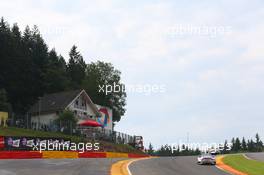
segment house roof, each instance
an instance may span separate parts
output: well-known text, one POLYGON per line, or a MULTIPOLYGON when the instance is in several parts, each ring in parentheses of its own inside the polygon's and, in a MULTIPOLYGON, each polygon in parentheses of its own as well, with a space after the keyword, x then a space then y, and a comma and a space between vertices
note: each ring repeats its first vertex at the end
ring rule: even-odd
POLYGON ((88 99, 90 105, 91 103, 92 107, 92 108, 97 115, 99 113, 97 109, 86 92, 83 90, 73 90, 71 91, 66 91, 57 93, 47 94, 42 97, 30 108, 29 112, 30 114, 34 114, 45 113, 54 112, 58 111, 63 110, 70 105, 71 102, 82 93, 84 92, 88 99))

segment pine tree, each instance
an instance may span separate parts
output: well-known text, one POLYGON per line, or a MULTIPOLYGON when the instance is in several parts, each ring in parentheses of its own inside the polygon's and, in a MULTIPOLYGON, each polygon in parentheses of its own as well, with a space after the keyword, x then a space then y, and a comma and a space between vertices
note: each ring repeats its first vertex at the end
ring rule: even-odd
POLYGON ((235 150, 233 151, 237 151, 236 152, 241 150, 241 143, 238 137, 235 139, 235 150))
POLYGON ((255 151, 255 145, 252 139, 250 140, 248 140, 247 145, 248 151, 251 152, 255 151))
POLYGON ((222 153, 224 154, 228 153, 228 149, 227 140, 225 140, 224 145, 224 147, 222 153))
POLYGON ((63 57, 62 56, 58 56, 54 48, 49 52, 48 59, 48 65, 45 72, 44 78, 45 88, 45 92, 50 93, 56 92, 63 91, 68 87, 69 83, 69 81, 66 70, 66 63, 63 57))
POLYGON ((231 151, 235 151, 236 147, 235 149, 235 138, 232 138, 231 142, 232 144, 231 151))
POLYGON ((76 88, 80 87, 81 83, 84 79, 85 78, 86 64, 81 54, 77 51, 77 47, 74 45, 71 49, 70 53, 69 54, 69 61, 67 67, 68 74, 71 79, 72 83, 72 87, 75 88, 76 88))
POLYGON ((46 93, 50 93, 72 89, 83 88, 88 91, 94 102, 107 106, 113 109, 113 120, 118 122, 125 113, 126 97, 126 93, 121 91, 107 95, 100 93, 98 85, 112 84, 115 82, 119 85, 124 85, 120 82, 121 78, 121 72, 115 69, 112 64, 98 61, 98 62, 89 64, 89 69, 87 66, 82 56, 75 45, 72 47, 69 54, 70 58, 67 65, 64 58, 56 53, 55 49, 49 51, 48 47, 41 35, 39 30, 36 25, 32 29, 28 26, 21 32, 17 24, 14 24, 11 29, 9 25, 2 17, 0 23, 0 89, 5 89, 6 93, 6 96, 12 107, 13 112, 17 116, 24 116, 32 105, 37 101, 39 97, 46 93))
POLYGON ((242 144, 241 144, 243 152, 244 151, 248 150, 247 149, 247 144, 244 137, 242 139, 242 144))
POLYGON ((256 150, 257 152, 261 152, 263 148, 263 144, 261 140, 260 139, 258 132, 255 137, 256 139, 256 150))
POLYGON ((154 151, 152 144, 151 143, 149 144, 148 153, 149 155, 153 155, 154 151))

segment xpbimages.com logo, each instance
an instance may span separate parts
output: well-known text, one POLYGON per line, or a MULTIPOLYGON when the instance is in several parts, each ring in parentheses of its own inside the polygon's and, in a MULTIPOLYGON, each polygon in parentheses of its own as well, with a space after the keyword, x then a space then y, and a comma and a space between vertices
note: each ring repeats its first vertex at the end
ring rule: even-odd
POLYGON ((107 95, 112 93, 127 92, 136 93, 140 93, 146 95, 150 95, 156 93, 165 93, 166 91, 166 85, 164 84, 131 84, 127 85, 121 84, 117 84, 115 81, 113 84, 101 85, 98 86, 99 90, 99 93, 104 93, 107 95))
POLYGON ((57 142, 49 141, 50 140, 43 142, 36 143, 38 144, 33 144, 33 151, 39 151, 40 153, 43 151, 76 151, 80 153, 84 153, 86 151, 97 151, 100 149, 99 144, 100 143, 79 143, 77 144, 73 142, 57 142))

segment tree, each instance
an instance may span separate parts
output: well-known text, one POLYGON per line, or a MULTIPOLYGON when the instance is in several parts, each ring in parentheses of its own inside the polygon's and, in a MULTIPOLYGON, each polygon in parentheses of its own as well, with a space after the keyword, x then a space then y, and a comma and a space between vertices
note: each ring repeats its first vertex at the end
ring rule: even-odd
POLYGON ((232 144, 231 151, 235 151, 235 138, 233 137, 231 141, 232 144))
POLYGON ((236 152, 241 150, 241 143, 238 137, 235 139, 235 146, 234 151, 236 151, 236 152))
POLYGON ((66 67, 66 63, 63 57, 62 56, 58 56, 54 48, 49 52, 48 57, 48 63, 47 68, 45 72, 44 78, 45 88, 45 92, 50 93, 56 92, 63 91, 69 86, 69 80, 67 76, 66 67))
POLYGON ((248 151, 253 152, 255 149, 255 145, 252 139, 250 139, 249 141, 248 139, 247 145, 248 151))
MULTIPOLYGON (((7 107, 6 100, 8 99, 10 103, 14 104, 12 100, 11 94, 10 92, 12 88, 13 90, 15 86, 17 87, 16 79, 13 78, 14 74, 18 68, 16 68, 17 63, 15 59, 14 59, 19 54, 17 54, 20 50, 14 46, 17 44, 15 38, 14 40, 15 35, 13 35, 9 25, 3 18, 1 18, 0 25, 0 62, 0 86, 2 99, 2 103, 4 103, 2 107, 4 110, 8 110, 7 108, 11 109, 9 108, 11 107, 7 107)), ((19 35, 19 30, 15 30, 13 26, 15 34, 19 35)))
POLYGON ((223 151, 223 155, 224 154, 228 153, 228 149, 227 140, 225 140, 224 145, 222 153, 223 151))
POLYGON ((10 104, 8 103, 6 91, 4 89, 0 89, 0 111, 9 112, 10 110, 10 104))
POLYGON ((27 26, 22 36, 17 24, 14 24, 11 30, 6 26, 8 26, 2 19, 2 24, 0 24, 0 28, 2 28, 0 31, 0 46, 1 44, 0 53, 1 62, 0 67, 1 72, 0 75, 0 88, 6 89, 8 98, 13 108, 14 112, 18 115, 24 115, 28 110, 31 105, 36 101, 38 97, 43 95, 44 90, 43 77, 45 71, 47 60, 47 51, 48 49, 36 26, 32 30, 27 26))
POLYGON ((125 112, 126 98, 126 92, 121 88, 125 85, 121 83, 121 73, 120 71, 115 69, 111 63, 107 63, 99 61, 97 62, 93 62, 87 65, 86 77, 82 84, 83 88, 87 91, 89 95, 93 100, 96 104, 101 104, 101 105, 110 107, 113 111, 113 121, 120 121, 121 117, 122 116, 123 116, 125 112), (106 92, 101 90, 100 87, 104 87, 108 86, 112 88, 110 92, 106 94, 106 92), (114 86, 119 88, 114 89, 114 86))
POLYGON ((242 139, 242 144, 241 144, 243 152, 244 151, 248 150, 247 149, 247 144, 244 137, 242 139))
POLYGON ((233 137, 231 141, 232 145, 231 151, 236 152, 240 151, 241 149, 241 143, 238 137, 236 139, 234 138, 233 137))
POLYGON ((69 54, 69 61, 67 67, 67 71, 70 78, 72 82, 72 87, 75 88, 79 88, 81 84, 85 77, 86 65, 85 61, 83 59, 82 55, 77 50, 77 46, 73 45, 69 54))
MULTIPOLYGON (((45 81, 44 77, 48 62, 48 48, 37 27, 38 26, 34 26, 32 30, 27 26, 24 32, 21 40, 22 44, 21 48, 23 57, 17 60, 17 64, 18 70, 14 75, 14 79, 19 78, 17 82, 21 85, 16 85, 12 91, 17 94, 13 97, 12 97, 14 101, 17 101, 14 108, 16 113, 25 114, 33 103, 41 96, 45 93, 45 81)), ((14 93, 9 93, 12 94, 14 93)))
POLYGON ((74 129, 75 128, 77 124, 77 120, 76 117, 75 117, 73 112, 69 110, 64 110, 61 114, 60 112, 58 119, 57 118, 56 123, 61 127, 59 128, 63 130, 61 131, 67 134, 71 134, 72 133, 72 129, 74 129))
POLYGON ((0 89, 5 89, 5 95, 12 107, 12 111, 15 115, 15 118, 23 118, 30 108, 38 99, 40 97, 47 93, 51 93, 71 89, 85 89, 92 98, 95 103, 107 106, 113 109, 113 121, 119 121, 125 112, 126 94, 124 91, 120 91, 112 92, 107 95, 99 91, 99 85, 111 85, 124 86, 121 82, 121 72, 115 69, 112 64, 99 61, 95 63, 88 64, 88 68, 82 56, 75 45, 71 49, 69 56, 69 61, 67 65, 62 56, 58 55, 55 49, 49 50, 47 45, 42 37, 36 25, 32 29, 28 26, 21 32, 17 24, 15 24, 10 28, 9 24, 1 17, 0 24, 0 89))
POLYGON ((260 139, 258 132, 255 137, 256 139, 256 150, 257 152, 261 152, 263 148, 263 143, 260 139))
POLYGON ((149 144, 148 153, 149 155, 153 155, 154 151, 152 144, 151 143, 149 144))
POLYGON ((50 60, 52 59, 49 55, 48 48, 37 27, 35 25, 32 30, 27 26, 22 35, 17 24, 14 24, 11 30, 7 22, 2 18, 0 22, 0 61, 0 89, 2 88, 6 90, 9 101, 12 105, 13 112, 18 116, 25 116, 25 114, 33 103, 37 101, 37 99, 45 93, 53 92, 63 90, 66 88, 64 84, 64 75, 66 71, 65 61, 61 59, 64 63, 64 70, 62 70, 63 65, 61 66, 50 66, 50 60))

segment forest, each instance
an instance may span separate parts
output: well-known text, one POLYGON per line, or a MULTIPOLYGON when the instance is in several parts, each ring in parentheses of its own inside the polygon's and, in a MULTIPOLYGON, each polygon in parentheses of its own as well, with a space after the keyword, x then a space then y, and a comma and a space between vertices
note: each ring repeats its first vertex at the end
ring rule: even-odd
POLYGON ((28 26, 22 31, 16 23, 11 26, 2 16, 0 23, 0 111, 7 111, 15 118, 23 118, 27 113, 31 105, 35 103, 42 96, 46 94, 69 90, 81 89, 85 89, 89 96, 90 96, 94 103, 109 107, 113 109, 113 120, 118 122, 125 113, 126 98, 126 94, 124 91, 108 93, 107 95, 99 92, 99 86, 107 84, 114 84, 123 85, 121 82, 121 72, 115 68, 111 63, 100 61, 86 63, 85 60, 89 60, 89 58, 84 59, 82 55, 78 50, 77 46, 73 44, 72 48, 69 51, 68 57, 66 58, 56 52, 55 48, 49 48, 36 25, 31 28, 28 26))

